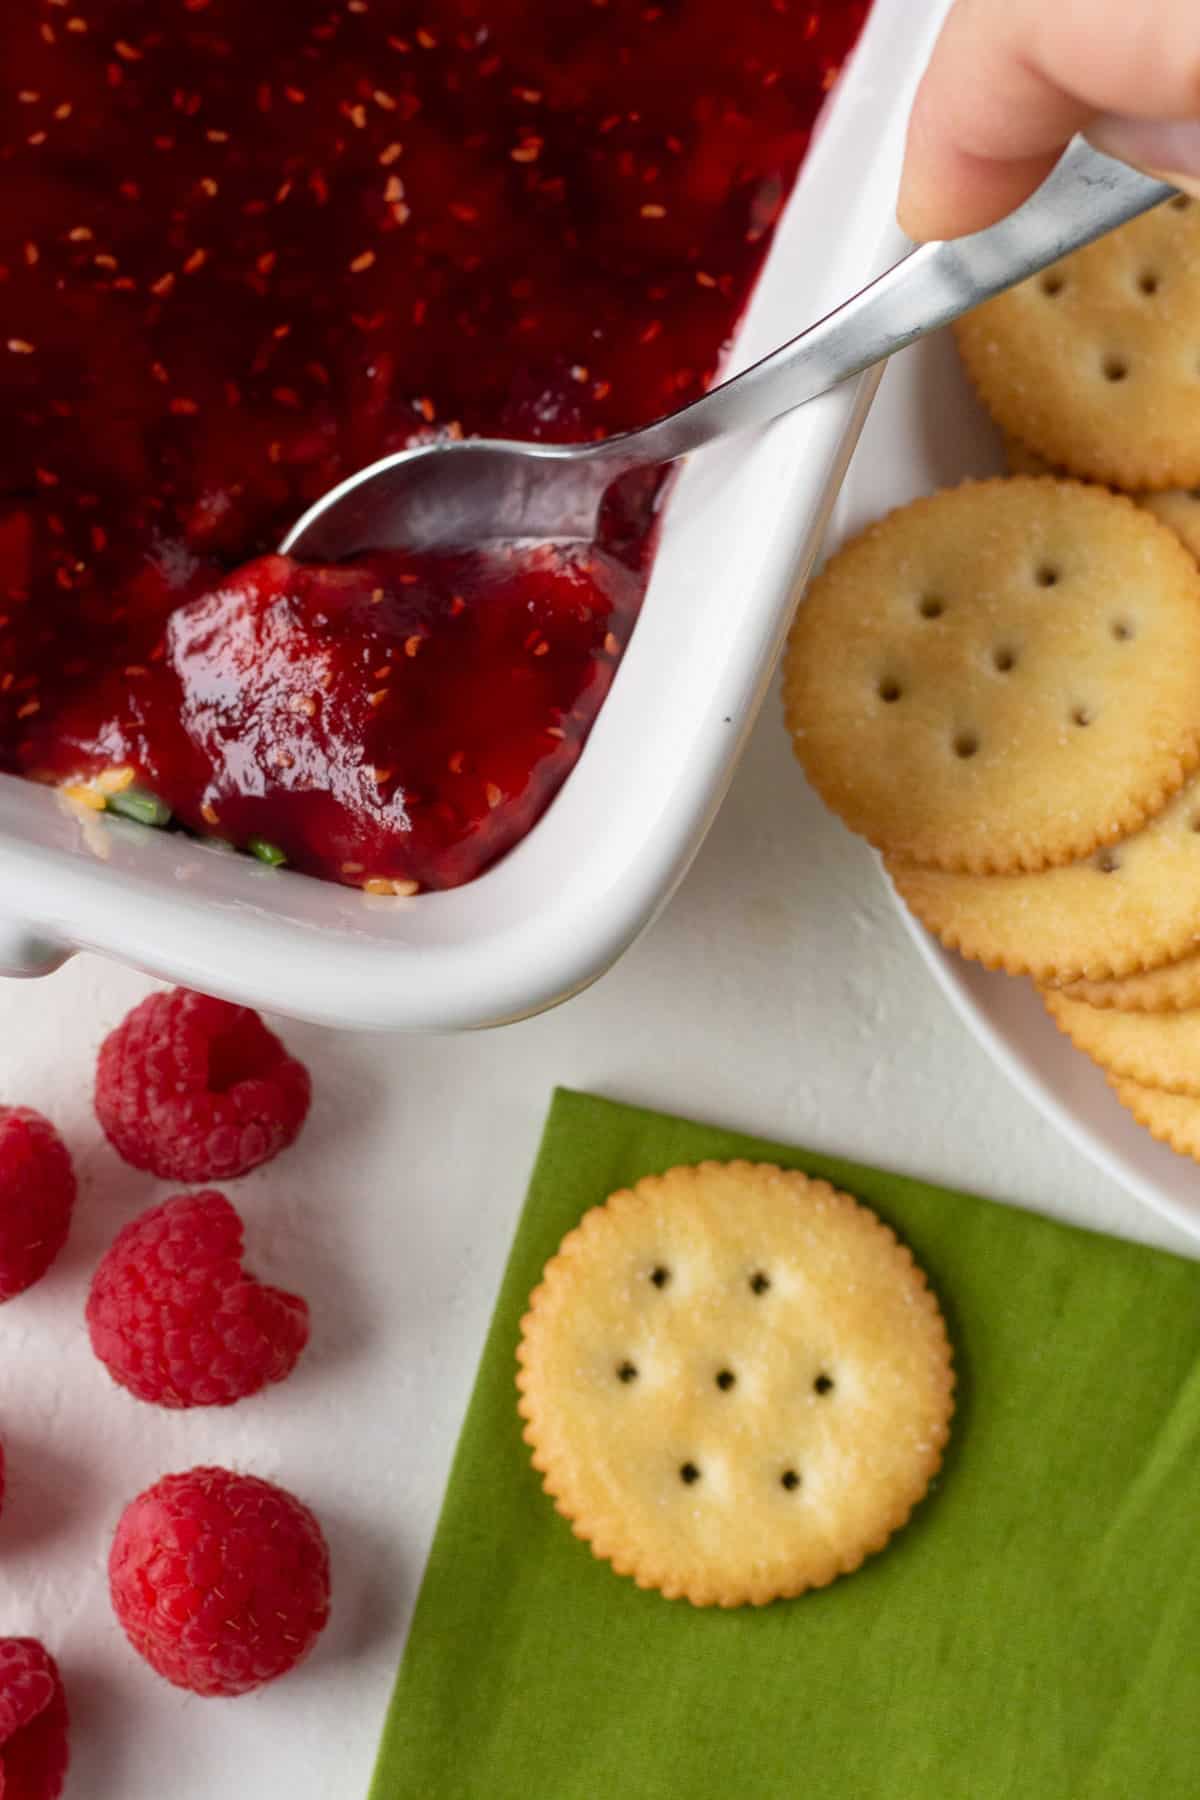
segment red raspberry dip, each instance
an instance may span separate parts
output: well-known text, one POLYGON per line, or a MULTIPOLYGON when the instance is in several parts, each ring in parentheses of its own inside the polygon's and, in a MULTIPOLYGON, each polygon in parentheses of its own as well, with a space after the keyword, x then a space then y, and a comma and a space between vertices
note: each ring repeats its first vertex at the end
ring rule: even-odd
POLYGON ((528 831, 576 761, 634 626, 652 551, 655 486, 636 483, 590 550, 564 544, 415 556, 384 552, 338 568, 303 567, 273 553, 289 524, 330 486, 381 455, 432 439, 482 433, 552 441, 598 438, 679 407, 710 383, 753 283, 826 93, 861 26, 868 0, 747 0, 732 16, 725 0, 258 0, 28 0, 0 10, 0 407, 0 770, 79 788, 94 801, 232 843, 314 874, 390 893, 469 881, 528 831))

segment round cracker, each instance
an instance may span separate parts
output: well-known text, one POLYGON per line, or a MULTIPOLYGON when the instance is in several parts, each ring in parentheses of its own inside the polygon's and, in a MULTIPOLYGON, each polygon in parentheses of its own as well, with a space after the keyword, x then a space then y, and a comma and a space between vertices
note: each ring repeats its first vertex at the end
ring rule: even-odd
POLYGON ((1101 1009, 1152 1013, 1184 1011, 1200 1007, 1200 953, 1194 953, 1176 962, 1116 979, 1095 981, 1083 980, 1064 985, 1061 990, 1067 997, 1101 1009))
POLYGON ((1032 875, 978 876, 942 872, 887 860, 888 875, 912 913, 948 947, 990 968, 1032 977, 1044 984, 1116 978, 1154 969, 1190 956, 1200 939, 1200 777, 1193 776, 1162 812, 1130 838, 1077 863, 1032 875))
POLYGON ((710 1162, 647 1178, 588 1212, 548 1265, 522 1325, 518 1406, 544 1487, 594 1553, 643 1586, 702 1605, 732 1606, 794 1596, 854 1569, 905 1523, 939 1466, 953 1407, 951 1356, 941 1313, 910 1253, 876 1215, 825 1183, 767 1165, 710 1162))
POLYGON ((1200 207, 1180 195, 959 319, 955 333, 969 376, 998 424, 1058 468, 1128 490, 1200 486, 1200 418, 1194 400, 1200 342, 1200 207))
POLYGON ((1120 1102, 1153 1137, 1179 1153, 1200 1161, 1200 1101, 1193 1096, 1168 1093, 1133 1081, 1110 1077, 1110 1084, 1120 1102))
MULTIPOLYGON (((1176 533, 1190 553, 1200 562, 1200 489, 1171 488, 1160 492, 1143 491, 1130 494, 1132 498, 1176 533)), ((1010 436, 1005 436, 1006 465, 1012 474, 1043 475, 1059 473, 1036 451, 1010 436)))
POLYGON ((823 799, 846 823, 891 855, 922 864, 986 874, 1066 863, 1128 834, 1165 803, 1200 758, 1200 570, 1172 534, 1123 497, 1078 483, 1025 477, 968 483, 901 508, 860 534, 833 557, 808 590, 789 637, 784 678, 785 709, 797 756, 823 799))
POLYGON ((1151 1014, 1098 1009, 1066 996, 1061 990, 1042 990, 1042 997, 1052 1018, 1072 1043, 1112 1075, 1171 1093, 1200 1096, 1200 1011, 1151 1014))

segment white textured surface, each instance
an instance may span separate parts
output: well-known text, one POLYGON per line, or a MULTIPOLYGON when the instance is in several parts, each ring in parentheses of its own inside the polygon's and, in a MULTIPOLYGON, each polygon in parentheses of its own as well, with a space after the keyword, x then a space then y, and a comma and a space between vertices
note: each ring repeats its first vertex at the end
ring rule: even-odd
POLYGON ((90 1113, 90 1080, 98 1041, 149 984, 129 972, 84 958, 43 982, 0 984, 0 1100, 38 1105, 62 1128, 77 1158, 82 1190, 69 1248, 41 1285, 0 1309, 0 1430, 9 1458, 9 1495, 0 1524, 0 1633, 40 1632, 62 1660, 75 1716, 73 1800, 202 1800, 253 1793, 255 1800, 351 1800, 365 1791, 383 1713, 466 1399, 551 1089, 557 1081, 829 1149, 1186 1250, 1187 1244, 1101 1179, 1008 1087, 935 990, 889 909, 868 854, 822 811, 795 771, 774 704, 769 702, 728 802, 685 886, 659 924, 598 987, 554 1013, 497 1033, 458 1038, 386 1040, 285 1025, 285 1036, 314 1072, 315 1111, 297 1149, 229 1190, 247 1223, 252 1267, 309 1298, 314 1341, 287 1384, 225 1412, 167 1414, 116 1391, 90 1353, 81 1317, 89 1271, 121 1222, 170 1190, 124 1167, 103 1142, 90 1113), (334 1619, 308 1664, 273 1689, 235 1701, 197 1701, 163 1685, 128 1650, 108 1610, 102 1565, 120 1505, 161 1472, 221 1460, 279 1479, 315 1506, 332 1541, 334 1619))

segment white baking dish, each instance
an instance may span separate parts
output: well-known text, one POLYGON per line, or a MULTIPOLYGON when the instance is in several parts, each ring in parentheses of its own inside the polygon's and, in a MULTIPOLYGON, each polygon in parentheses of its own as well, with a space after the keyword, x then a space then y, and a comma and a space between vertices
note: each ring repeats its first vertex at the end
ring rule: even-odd
MULTIPOLYGON (((52 792, 0 776, 0 972, 45 974, 78 948, 97 950, 169 979, 315 1021, 362 1028, 443 1030, 499 1023, 546 1008, 586 986, 610 966, 661 907, 690 863, 723 795, 777 656, 796 580, 810 565, 874 390, 869 376, 754 435, 707 451, 684 471, 675 486, 641 619, 581 760, 539 825, 504 861, 466 888, 404 900, 372 898, 190 841, 95 815, 81 819, 52 792)), ((946 0, 878 0, 868 30, 828 112, 731 355, 730 370, 756 359, 826 311, 901 253, 892 212, 906 110, 946 0)))

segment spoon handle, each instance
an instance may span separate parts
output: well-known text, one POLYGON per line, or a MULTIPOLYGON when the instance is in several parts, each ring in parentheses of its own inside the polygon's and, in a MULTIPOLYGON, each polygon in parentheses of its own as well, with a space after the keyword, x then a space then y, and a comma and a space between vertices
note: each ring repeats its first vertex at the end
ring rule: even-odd
POLYGON ((1075 139, 1042 187, 1017 211, 991 227, 964 238, 926 244, 912 252, 843 305, 796 338, 681 411, 602 447, 610 454, 625 448, 639 462, 667 462, 729 432, 764 424, 869 367, 1171 196, 1175 189, 1095 150, 1083 139, 1075 139))

